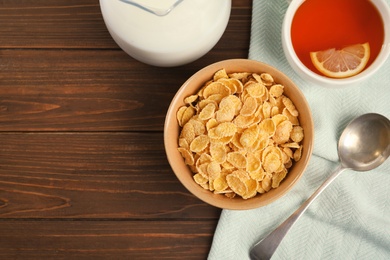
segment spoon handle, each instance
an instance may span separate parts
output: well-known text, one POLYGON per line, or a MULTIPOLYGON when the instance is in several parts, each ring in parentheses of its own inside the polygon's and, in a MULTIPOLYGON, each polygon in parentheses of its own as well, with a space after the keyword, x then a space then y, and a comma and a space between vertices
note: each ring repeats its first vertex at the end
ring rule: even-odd
POLYGON ((250 259, 255 260, 270 259, 279 245, 286 234, 293 225, 300 217, 306 210, 310 205, 327 186, 342 172, 346 169, 341 165, 339 165, 323 184, 312 194, 310 198, 305 201, 294 213, 272 232, 267 236, 256 244, 250 251, 250 259))

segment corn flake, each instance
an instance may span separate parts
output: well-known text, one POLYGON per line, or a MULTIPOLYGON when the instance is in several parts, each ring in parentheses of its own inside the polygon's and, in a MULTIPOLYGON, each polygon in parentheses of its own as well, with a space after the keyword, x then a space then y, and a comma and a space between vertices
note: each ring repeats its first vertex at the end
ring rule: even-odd
POLYGON ((292 123, 289 121, 288 120, 281 122, 276 128, 275 133, 273 137, 273 140, 278 144, 283 144, 287 142, 290 138, 290 134, 292 130, 292 123))
POLYGON ((211 156, 217 163, 222 164, 226 161, 227 153, 226 149, 224 144, 220 143, 212 143, 210 146, 210 154, 211 156))
POLYGON ((220 192, 224 192, 229 186, 227 182, 226 177, 221 176, 217 178, 213 181, 213 184, 215 191, 220 192))
POLYGON ((218 139, 221 138, 229 136, 233 136, 236 132, 237 130, 237 126, 234 124, 230 122, 226 122, 222 123, 217 126, 216 127, 209 130, 209 134, 210 138, 218 139))
POLYGON ((298 112, 295 107, 295 106, 292 101, 288 98, 287 97, 283 97, 283 103, 287 109, 291 114, 291 115, 296 117, 297 115, 298 117, 298 112))
POLYGON ((185 148, 179 147, 178 150, 181 154, 184 159, 185 159, 185 163, 188 165, 193 165, 194 163, 194 159, 193 155, 189 150, 185 148))
POLYGON ((211 95, 218 94, 224 97, 230 95, 231 93, 230 89, 224 84, 220 82, 213 82, 204 88, 203 93, 203 97, 207 99, 207 98, 211 96, 211 95))
POLYGON ((193 152, 198 153, 204 150, 208 145, 210 141, 209 142, 209 137, 206 135, 199 135, 201 136, 197 136, 190 144, 190 150, 193 152))
POLYGON ((186 123, 182 129, 180 136, 181 140, 183 138, 186 140, 187 144, 190 144, 193 140, 195 137, 195 131, 194 126, 190 123, 186 123))
POLYGON ((228 186, 237 194, 242 197, 246 196, 245 195, 248 191, 248 189, 244 182, 234 175, 232 174, 231 174, 226 177, 226 178, 228 186))
POLYGON ((180 120, 182 126, 183 126, 194 116, 196 111, 195 110, 192 106, 188 106, 184 111, 181 118, 181 122, 180 120))
POLYGON ((184 99, 184 103, 187 104, 191 104, 197 100, 198 96, 199 95, 191 95, 184 99))
POLYGON ((269 94, 273 96, 274 97, 279 97, 283 94, 284 86, 280 84, 276 84, 272 86, 269 91, 269 94))
POLYGON ((207 120, 213 117, 216 109, 216 105, 213 103, 208 103, 201 111, 199 114, 199 119, 203 120, 207 120))
POLYGON ((298 143, 302 141, 304 136, 303 132, 303 128, 300 126, 294 126, 292 129, 290 136, 293 141, 298 143))
POLYGON ((252 97, 248 97, 245 101, 240 111, 240 114, 244 116, 250 116, 254 114, 257 108, 258 104, 256 98, 252 97))
POLYGON ((240 138, 240 142, 243 147, 248 148, 252 146, 255 142, 256 141, 259 134, 259 128, 256 124, 248 128, 242 133, 240 138))
POLYGON ((245 168, 247 163, 246 162, 246 158, 242 153, 238 152, 231 152, 227 154, 227 161, 235 167, 239 169, 245 168))
POLYGON ((276 130, 276 128, 275 124, 273 120, 268 118, 269 119, 263 119, 265 120, 261 121, 259 125, 260 131, 262 131, 266 132, 269 136, 273 136, 276 130))
POLYGON ((271 183, 272 188, 276 188, 279 187, 281 181, 285 178, 287 174, 287 171, 284 167, 283 170, 280 171, 274 174, 273 173, 272 180, 272 185, 271 183))
POLYGON ((218 71, 214 74, 213 79, 213 81, 217 81, 221 79, 225 79, 229 78, 227 74, 225 69, 222 69, 218 71))
POLYGON ((202 184, 206 184, 208 182, 208 178, 206 178, 200 174, 198 173, 193 176, 193 177, 196 183, 201 185, 202 184))
MULTIPOLYGON (((235 107, 233 101, 232 101, 229 99, 227 99, 223 106, 221 104, 219 109, 216 113, 216 117, 215 117, 218 122, 228 122, 232 121, 235 115, 235 107)), ((222 101, 221 102, 222 104, 222 101)))
POLYGON ((295 162, 300 160, 302 156, 302 142, 304 138, 304 132, 299 123, 298 117, 299 113, 292 101, 284 93, 284 86, 275 82, 273 76, 267 73, 258 74, 246 72, 228 73, 222 69, 215 73, 212 79, 204 84, 196 94, 188 96, 183 100, 185 105, 179 108, 176 115, 181 130, 178 140, 178 150, 186 163, 193 173, 193 180, 203 188, 230 198, 239 196, 246 200, 279 187, 295 162))

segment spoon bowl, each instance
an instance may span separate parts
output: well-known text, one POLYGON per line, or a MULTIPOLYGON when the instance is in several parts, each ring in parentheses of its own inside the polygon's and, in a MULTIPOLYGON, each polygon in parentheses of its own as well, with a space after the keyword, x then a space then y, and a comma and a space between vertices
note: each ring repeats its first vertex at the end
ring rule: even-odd
POLYGON ((341 135, 338 144, 338 153, 340 160, 340 164, 326 181, 314 192, 312 196, 297 209, 293 214, 271 233, 253 247, 250 251, 250 258, 253 260, 270 259, 288 231, 324 189, 342 172, 347 169, 351 169, 355 171, 369 171, 381 165, 390 155, 390 120, 379 114, 370 113, 360 116, 349 123, 341 135))
POLYGON ((338 152, 342 166, 345 168, 349 168, 355 171, 367 171, 376 168, 388 158, 390 154, 390 124, 387 118, 378 114, 370 113, 361 116, 350 122, 340 137, 338 148, 338 152))

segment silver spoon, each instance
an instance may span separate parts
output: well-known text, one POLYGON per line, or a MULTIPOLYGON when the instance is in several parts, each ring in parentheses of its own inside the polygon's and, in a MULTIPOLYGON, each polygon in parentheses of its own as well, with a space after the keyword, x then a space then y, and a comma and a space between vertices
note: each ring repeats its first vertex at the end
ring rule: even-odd
POLYGON ((271 233, 253 247, 250 251, 250 258, 253 260, 270 259, 286 234, 293 225, 300 217, 314 200, 340 173, 347 169, 358 171, 369 171, 381 165, 390 155, 390 120, 379 114, 370 113, 360 116, 349 123, 343 132, 339 140, 338 147, 338 154, 340 159, 340 163, 333 173, 301 207, 296 210, 293 214, 271 233))

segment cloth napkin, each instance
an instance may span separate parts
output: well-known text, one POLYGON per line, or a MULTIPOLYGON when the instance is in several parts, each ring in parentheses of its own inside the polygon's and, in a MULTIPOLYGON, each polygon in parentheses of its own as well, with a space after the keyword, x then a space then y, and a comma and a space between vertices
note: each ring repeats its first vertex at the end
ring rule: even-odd
MULTIPOLYGON (((255 0, 253 4, 251 36, 249 58, 267 63, 283 71, 301 88, 311 107, 315 126, 315 142, 313 155, 306 171, 296 186, 281 199, 264 207, 245 211, 223 210, 215 233, 208 259, 239 260, 249 259, 249 250, 259 240, 273 230, 289 216, 322 184, 336 167, 338 162, 337 144, 340 134, 349 121, 360 115, 371 112, 378 113, 390 118, 390 58, 377 73, 368 80, 355 86, 341 89, 329 89, 306 82, 297 75, 289 65, 282 50, 281 39, 281 26, 288 4, 286 0, 259 1, 255 0)), ((390 259, 390 158, 378 168, 368 172, 357 172, 346 170, 318 197, 288 233, 271 259, 390 259)))

